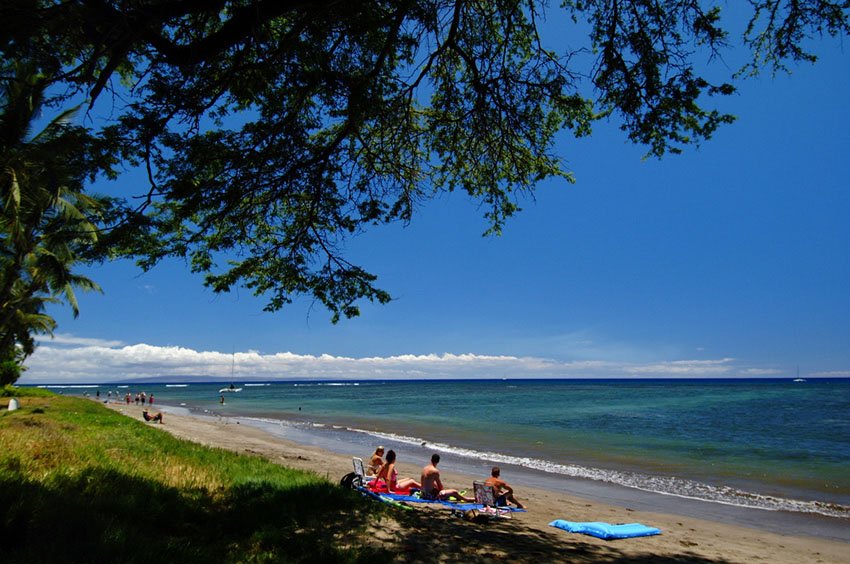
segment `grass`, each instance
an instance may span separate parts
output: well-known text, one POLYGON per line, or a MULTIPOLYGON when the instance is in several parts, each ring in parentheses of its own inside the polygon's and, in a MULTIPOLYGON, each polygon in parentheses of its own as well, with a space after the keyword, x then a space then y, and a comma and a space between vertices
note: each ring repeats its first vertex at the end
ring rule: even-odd
POLYGON ((259 458, 206 447, 178 439, 151 426, 123 416, 87 399, 61 397, 42 390, 4 389, 0 397, 17 396, 21 409, 10 412, 5 409, 7 401, 0 401, 0 545, 4 562, 148 562, 152 560, 176 562, 357 562, 389 558, 385 552, 366 543, 363 532, 380 510, 354 493, 335 487, 316 474, 282 467, 259 458))
POLYGON ((0 388, 0 563, 119 562, 217 563, 222 562, 494 562, 548 562, 710 564, 727 560, 706 558, 685 549, 678 554, 658 555, 650 551, 636 552, 628 545, 600 544, 536 528, 518 519, 481 524, 465 522, 438 508, 404 511, 363 498, 351 490, 339 489, 317 474, 282 467, 262 459, 180 440, 158 427, 122 415, 88 399, 63 397, 37 389, 0 388), (6 408, 10 397, 17 397, 21 408, 10 413, 6 408))
POLYGON ((20 388, 9 385, 0 386, 0 398, 7 397, 50 397, 55 395, 52 391, 39 388, 20 388))

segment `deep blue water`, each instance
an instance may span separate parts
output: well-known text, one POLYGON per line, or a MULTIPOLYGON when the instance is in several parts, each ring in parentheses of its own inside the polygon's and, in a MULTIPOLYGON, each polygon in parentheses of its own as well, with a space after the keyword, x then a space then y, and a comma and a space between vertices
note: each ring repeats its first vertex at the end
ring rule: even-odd
POLYGON ((650 491, 748 506, 850 516, 850 379, 827 379, 802 381, 758 380, 556 380, 304 382, 240 383, 241 392, 220 394, 221 384, 190 384, 180 388, 163 384, 99 385, 100 394, 144 391, 155 396, 155 403, 185 407, 195 412, 252 418, 318 433, 346 433, 375 442, 421 445, 458 456, 520 466, 546 472, 606 481, 650 491))

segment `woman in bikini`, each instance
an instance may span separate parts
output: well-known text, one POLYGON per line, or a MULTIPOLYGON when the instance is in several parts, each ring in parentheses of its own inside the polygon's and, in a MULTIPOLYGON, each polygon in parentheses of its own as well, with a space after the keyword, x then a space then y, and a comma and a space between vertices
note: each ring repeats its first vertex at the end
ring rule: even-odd
POLYGON ((366 473, 370 476, 376 476, 380 472, 381 468, 384 464, 383 457, 385 450, 383 446, 378 446, 375 451, 375 452, 371 457, 366 473))
POLYGON ((381 468, 376 478, 376 482, 381 481, 387 485, 388 491, 393 492, 401 490, 408 490, 411 488, 421 488, 420 484, 414 480, 409 478, 398 480, 398 474, 395 466, 396 458, 396 454, 392 449, 386 452, 386 459, 385 463, 381 468))

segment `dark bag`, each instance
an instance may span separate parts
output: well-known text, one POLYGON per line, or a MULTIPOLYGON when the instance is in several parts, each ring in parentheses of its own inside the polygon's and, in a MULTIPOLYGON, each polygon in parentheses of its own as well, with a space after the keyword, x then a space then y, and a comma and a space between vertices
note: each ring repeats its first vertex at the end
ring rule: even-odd
POLYGON ((361 484, 361 479, 355 472, 351 472, 342 477, 340 481, 340 486, 344 488, 358 488, 361 484))

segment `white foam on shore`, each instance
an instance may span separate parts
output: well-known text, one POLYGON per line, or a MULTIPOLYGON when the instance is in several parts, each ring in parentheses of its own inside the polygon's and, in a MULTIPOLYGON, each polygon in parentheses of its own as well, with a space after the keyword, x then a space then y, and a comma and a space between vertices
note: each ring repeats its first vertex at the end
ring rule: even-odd
POLYGON ((38 385, 37 387, 42 389, 46 388, 67 389, 78 389, 95 388, 99 388, 101 385, 94 384, 82 385, 84 384, 72 385, 66 385, 50 384, 48 385, 38 385))
POLYGON ((346 386, 358 386, 361 384, 358 382, 301 382, 299 383, 294 383, 293 386, 296 387, 302 387, 325 386, 337 387, 346 386))
POLYGON ((683 478, 668 476, 656 476, 634 472, 569 464, 565 465, 531 457, 517 457, 496 452, 482 451, 430 441, 422 438, 313 422, 300 422, 274 418, 252 417, 241 417, 242 421, 290 428, 305 431, 322 432, 337 431, 358 433, 376 438, 383 444, 392 442, 419 447, 426 447, 431 450, 474 461, 483 461, 526 468, 550 474, 596 481, 631 488, 650 493, 721 504, 731 506, 769 511, 786 511, 821 515, 850 520, 850 506, 834 503, 791 499, 749 492, 728 486, 715 486, 683 478))
POLYGON ((530 457, 517 457, 495 452, 481 451, 428 441, 420 438, 353 428, 348 428, 349 431, 366 434, 377 438, 384 442, 393 441, 399 443, 427 447, 435 451, 470 459, 517 466, 549 473, 610 483, 652 493, 710 502, 733 506, 773 511, 788 511, 817 514, 845 519, 850 518, 850 506, 817 501, 804 501, 748 492, 728 486, 715 486, 674 476, 655 476, 634 472, 596 468, 577 465, 565 465, 530 457))

